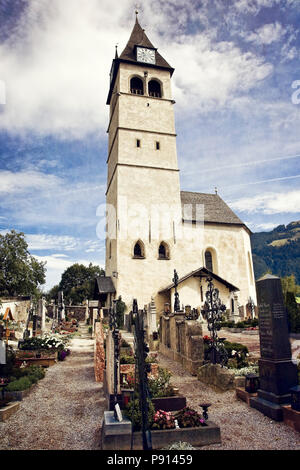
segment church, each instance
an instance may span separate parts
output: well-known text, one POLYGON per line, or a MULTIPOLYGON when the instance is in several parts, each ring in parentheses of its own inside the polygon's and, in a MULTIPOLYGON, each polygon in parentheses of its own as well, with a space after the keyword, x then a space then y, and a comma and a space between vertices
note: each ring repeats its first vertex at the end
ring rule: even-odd
POLYGON ((174 69, 162 56, 148 38, 137 17, 128 43, 120 56, 116 53, 110 72, 110 85, 107 100, 109 108, 106 207, 106 257, 105 276, 97 279, 98 294, 103 306, 108 307, 113 299, 121 296, 127 307, 127 313, 131 311, 133 298, 137 299, 139 308, 153 304, 159 317, 166 303, 174 306, 174 269, 178 275, 178 292, 181 305, 188 305, 201 311, 204 304, 208 277, 212 276, 214 285, 219 289, 221 299, 230 313, 230 317, 236 321, 242 318, 239 312, 245 311, 249 302, 256 304, 256 296, 249 229, 217 194, 181 191, 177 159, 174 111, 175 102, 172 95, 171 84, 174 69))

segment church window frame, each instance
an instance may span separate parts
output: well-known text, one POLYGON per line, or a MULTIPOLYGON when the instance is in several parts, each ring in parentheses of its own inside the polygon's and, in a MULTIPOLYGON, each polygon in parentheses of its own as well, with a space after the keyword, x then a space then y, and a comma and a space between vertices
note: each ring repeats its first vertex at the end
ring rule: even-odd
POLYGON ((150 79, 147 84, 147 88, 148 96, 155 98, 162 98, 163 96, 163 89, 162 82, 158 79, 154 77, 150 79))
POLYGON ((133 246, 133 254, 132 258, 135 259, 145 259, 145 246, 143 242, 140 239, 136 241, 133 246))
POLYGON ((137 75, 133 75, 135 76, 130 77, 129 84, 129 89, 130 93, 139 96, 144 96, 145 92, 145 86, 144 81, 142 77, 137 75))
POLYGON ((207 246, 203 251, 203 261, 205 268, 212 272, 216 274, 218 274, 218 259, 217 252, 215 248, 211 246, 207 246), (210 253, 211 259, 212 269, 209 269, 209 267, 207 267, 207 258, 206 253, 210 253))
POLYGON ((159 245, 158 250, 158 259, 161 260, 169 260, 170 258, 170 251, 169 246, 166 242, 162 241, 159 245))

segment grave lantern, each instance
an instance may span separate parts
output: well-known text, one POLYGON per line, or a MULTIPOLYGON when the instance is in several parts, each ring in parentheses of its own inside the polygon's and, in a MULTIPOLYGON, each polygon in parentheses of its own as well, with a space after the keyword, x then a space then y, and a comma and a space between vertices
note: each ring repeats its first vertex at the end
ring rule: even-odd
POLYGON ((249 393, 256 393, 259 387, 259 376, 256 374, 248 374, 246 375, 245 384, 245 390, 249 393))
POLYGON ((290 389, 291 395, 291 408, 296 411, 300 411, 300 385, 293 387, 290 389))
POLYGON ((123 389, 122 391, 122 395, 123 407, 125 408, 129 402, 131 402, 134 398, 134 393, 135 393, 134 389, 123 389))

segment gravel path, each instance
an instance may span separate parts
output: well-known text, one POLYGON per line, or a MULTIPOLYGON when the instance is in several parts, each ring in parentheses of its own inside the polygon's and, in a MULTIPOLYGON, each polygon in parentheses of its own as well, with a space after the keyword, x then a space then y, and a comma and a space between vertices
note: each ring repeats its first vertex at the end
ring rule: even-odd
POLYGON ((201 382, 197 378, 192 376, 188 373, 177 363, 159 353, 159 366, 166 367, 172 372, 171 384, 179 388, 180 393, 187 397, 187 405, 202 413, 202 410, 198 403, 209 402, 213 404, 209 409, 209 419, 213 421, 220 426, 222 443, 199 448, 204 450, 300 450, 300 434, 286 425, 282 423, 275 422, 258 411, 250 407, 240 400, 236 399, 234 391, 220 392, 201 382))
POLYGON ((45 378, 41 380, 33 391, 20 404, 20 409, 4 423, 0 423, 0 450, 83 450, 100 449, 100 429, 105 403, 101 383, 95 383, 93 362, 94 354, 94 342, 87 334, 87 328, 82 326, 78 329, 83 335, 74 337, 70 346, 71 354, 63 362, 59 362, 47 370, 45 378))

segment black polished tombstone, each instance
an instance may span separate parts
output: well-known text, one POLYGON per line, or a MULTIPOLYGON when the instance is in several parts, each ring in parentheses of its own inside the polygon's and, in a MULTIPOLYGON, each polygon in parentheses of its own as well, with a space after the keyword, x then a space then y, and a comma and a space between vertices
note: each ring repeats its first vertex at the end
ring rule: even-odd
POLYGON ((289 338, 287 314, 283 301, 281 282, 280 278, 272 275, 267 274, 256 282, 259 317, 260 353, 259 367, 260 387, 258 390, 258 396, 250 399, 250 406, 257 409, 274 420, 279 421, 283 419, 282 405, 290 404, 291 400, 291 394, 290 389, 297 384, 297 366, 291 361, 291 348, 289 338))

